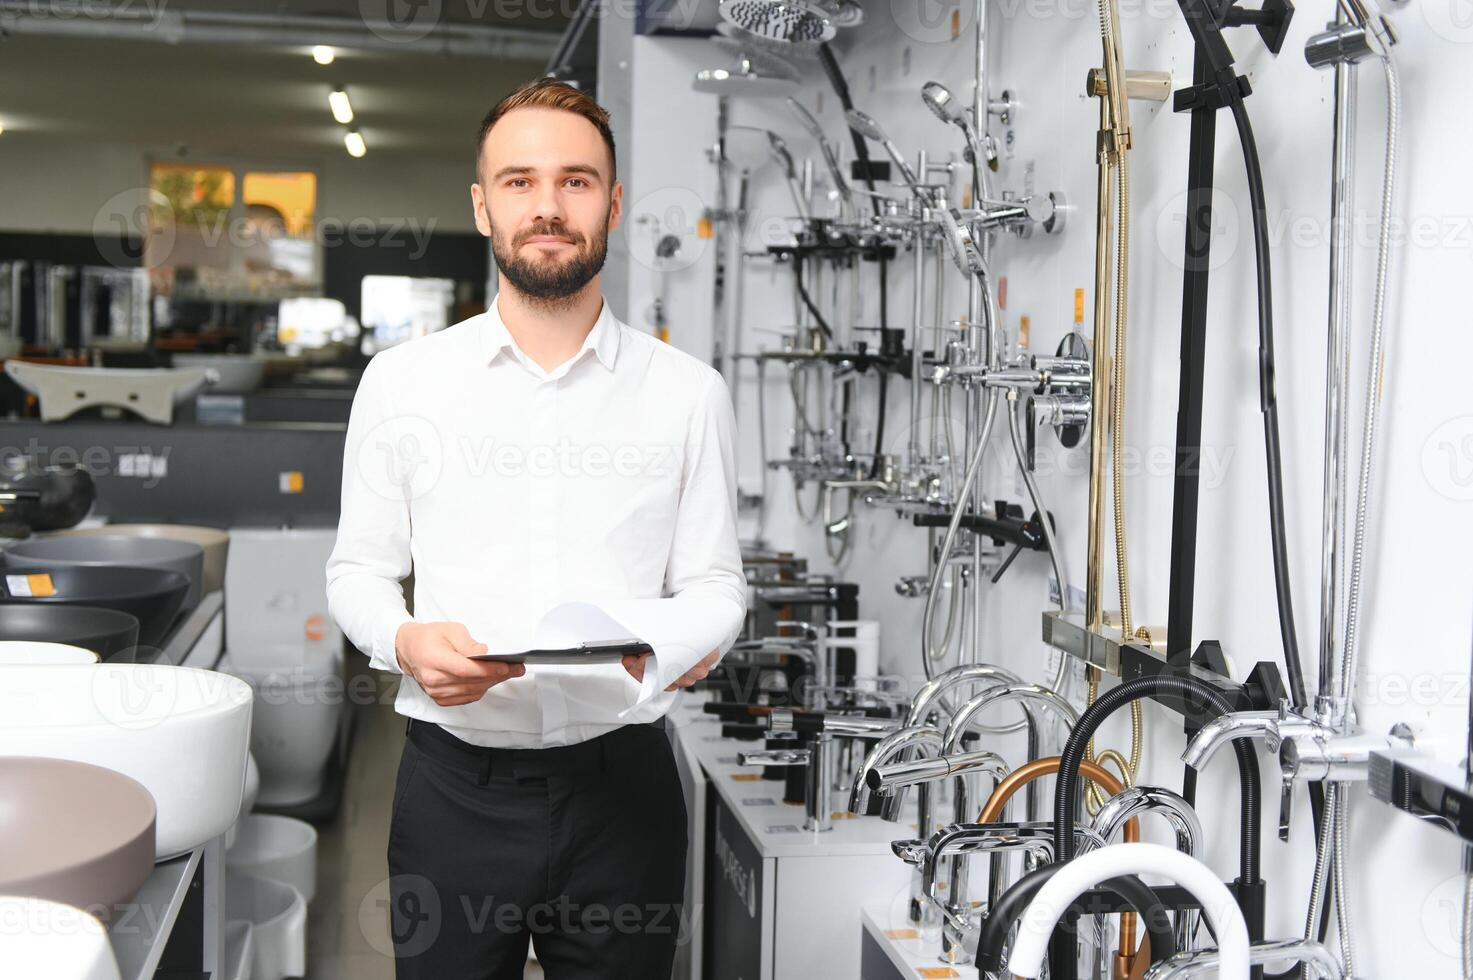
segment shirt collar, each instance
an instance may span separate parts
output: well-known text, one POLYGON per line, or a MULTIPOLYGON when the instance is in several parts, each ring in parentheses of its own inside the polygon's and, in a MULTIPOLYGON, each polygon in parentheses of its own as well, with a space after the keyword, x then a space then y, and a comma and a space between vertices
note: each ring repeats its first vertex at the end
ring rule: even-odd
MULTIPOLYGON (((597 318, 579 350, 564 365, 569 366, 581 359, 586 351, 592 349, 599 362, 608 370, 613 370, 619 345, 620 325, 613 315, 608 303, 604 300, 597 318)), ((535 363, 519 348, 498 312, 499 296, 493 299, 484 316, 485 320, 478 332, 481 339, 483 363, 489 364, 504 351, 509 351, 525 363, 535 367, 535 363)))

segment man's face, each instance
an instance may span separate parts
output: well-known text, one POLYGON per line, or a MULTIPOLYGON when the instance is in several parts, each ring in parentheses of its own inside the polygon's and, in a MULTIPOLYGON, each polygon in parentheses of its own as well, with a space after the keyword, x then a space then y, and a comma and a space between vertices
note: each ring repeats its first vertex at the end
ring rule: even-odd
POLYGON ((623 185, 612 182, 610 154, 594 124, 572 112, 527 107, 507 113, 490 129, 480 154, 480 182, 471 188, 478 230, 490 237, 498 268, 512 286, 529 298, 553 305, 570 299, 599 274, 606 257, 608 232, 619 225, 623 185))

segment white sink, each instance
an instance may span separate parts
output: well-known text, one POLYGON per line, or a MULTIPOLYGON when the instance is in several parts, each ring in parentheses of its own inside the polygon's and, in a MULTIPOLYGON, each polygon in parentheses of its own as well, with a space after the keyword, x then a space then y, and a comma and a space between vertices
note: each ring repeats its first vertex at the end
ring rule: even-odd
POLYGON ((0 962, 7 977, 44 978, 51 980, 118 980, 119 973, 107 932, 98 920, 81 909, 30 897, 0 896, 0 921, 10 925, 0 930, 0 962))
POLYGON ((162 860, 183 854, 225 832, 237 818, 244 790, 253 694, 246 682, 218 672, 173 666, 104 663, 91 666, 0 666, 0 755, 23 755, 70 759, 99 765, 131 776, 149 790, 157 804, 157 859, 162 860))
POLYGON ((68 644, 39 641, 0 641, 0 666, 94 665, 99 662, 99 655, 92 650, 68 644))

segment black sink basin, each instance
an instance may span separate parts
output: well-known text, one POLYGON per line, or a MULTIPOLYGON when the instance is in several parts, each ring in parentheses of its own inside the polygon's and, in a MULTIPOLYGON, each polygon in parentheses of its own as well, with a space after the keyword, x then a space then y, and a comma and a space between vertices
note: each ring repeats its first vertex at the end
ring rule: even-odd
POLYGON ((166 635, 183 603, 191 584, 188 576, 172 570, 118 566, 7 566, 0 570, 0 605, 35 605, 51 607, 98 607, 126 613, 136 618, 139 625, 138 644, 147 647, 157 647, 166 635))
POLYGON ((64 605, 48 605, 37 602, 23 605, 18 602, 0 611, 0 641, 24 641, 64 643, 94 651, 105 662, 123 663, 134 662, 139 633, 139 620, 129 613, 106 608, 64 605))

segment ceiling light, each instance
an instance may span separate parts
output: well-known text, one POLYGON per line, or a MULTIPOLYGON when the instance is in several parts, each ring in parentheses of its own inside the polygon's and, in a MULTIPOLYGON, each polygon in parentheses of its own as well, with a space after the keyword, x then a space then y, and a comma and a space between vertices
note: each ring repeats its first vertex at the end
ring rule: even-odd
POLYGON ((332 64, 335 58, 335 50, 332 46, 326 45, 317 45, 312 48, 312 55, 314 60, 317 64, 326 66, 332 64))
POLYGON ((339 87, 330 94, 329 101, 332 113, 337 122, 344 125, 348 125, 353 121, 354 115, 347 93, 343 88, 339 87))
POLYGON ((355 158, 362 158, 366 153, 366 145, 362 136, 357 129, 353 129, 348 131, 345 135, 344 140, 347 151, 349 155, 355 158))

